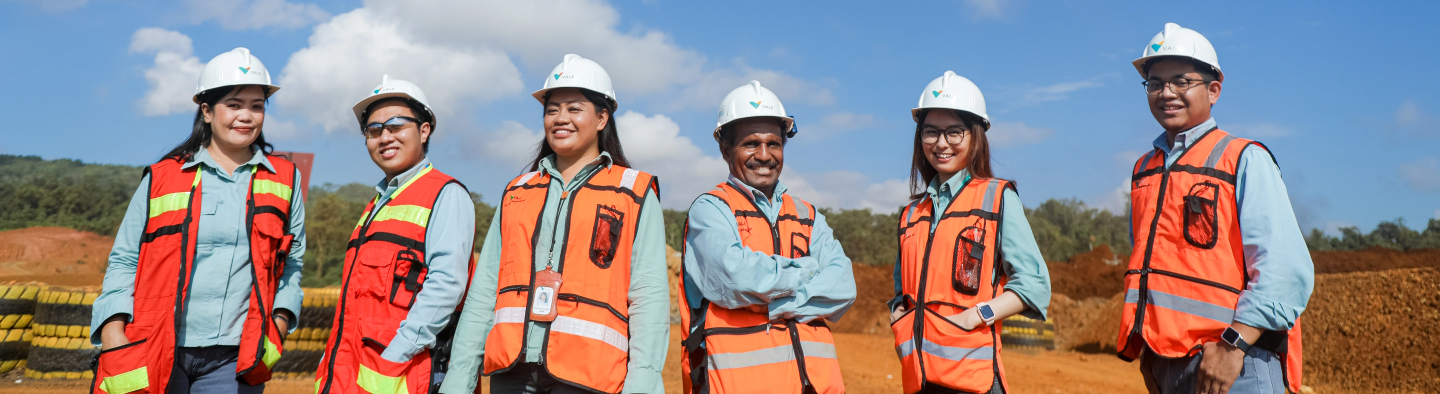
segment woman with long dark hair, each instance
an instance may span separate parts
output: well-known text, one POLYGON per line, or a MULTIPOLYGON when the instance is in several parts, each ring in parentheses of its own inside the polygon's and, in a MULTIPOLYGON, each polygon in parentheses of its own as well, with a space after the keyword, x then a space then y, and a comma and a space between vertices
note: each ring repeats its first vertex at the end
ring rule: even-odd
POLYGON ((262 135, 268 97, 278 90, 265 66, 244 47, 214 57, 203 69, 193 100, 198 106, 190 136, 147 169, 121 223, 107 266, 102 293, 93 305, 92 342, 101 347, 94 383, 94 393, 127 393, 142 390, 153 393, 260 393, 282 351, 282 340, 294 327, 301 308, 300 271, 305 246, 300 172, 287 160, 270 154, 273 148, 262 135))
POLYGON ((669 338, 669 314, 663 216, 659 204, 659 183, 654 176, 630 168, 621 147, 615 120, 616 97, 608 73, 595 62, 570 53, 546 78, 544 87, 533 95, 543 105, 545 137, 528 171, 507 184, 485 240, 457 329, 450 368, 441 393, 474 393, 480 374, 491 376, 491 391, 507 393, 664 392, 661 375, 669 338))
POLYGON ((1000 329, 1003 319, 1018 314, 1043 321, 1051 294, 1048 273, 1012 181, 994 177, 986 134, 991 125, 980 90, 969 80, 948 71, 928 85, 912 115, 916 122, 911 177, 912 201, 901 211, 899 253, 895 267, 895 298, 888 304, 903 372, 902 379, 905 393, 1006 393, 1003 365, 1000 360, 1000 329))

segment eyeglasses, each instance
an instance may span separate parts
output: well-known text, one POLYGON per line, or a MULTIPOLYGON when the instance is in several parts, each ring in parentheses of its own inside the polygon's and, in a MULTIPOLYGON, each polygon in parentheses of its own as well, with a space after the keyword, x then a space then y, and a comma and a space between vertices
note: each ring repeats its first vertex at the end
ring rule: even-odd
POLYGON ((1168 86, 1171 91, 1178 95, 1183 94, 1194 86, 1195 82, 1206 83, 1211 82, 1205 78, 1196 79, 1181 77, 1177 77, 1168 82, 1163 83, 1158 79, 1143 81, 1141 83, 1145 88, 1148 95, 1158 95, 1162 88, 1168 86))
POLYGON ((924 144, 935 144, 940 140, 940 136, 943 134, 947 143, 952 144, 960 144, 968 133, 966 128, 958 126, 954 126, 943 130, 931 127, 926 127, 921 130, 921 139, 924 144))
POLYGON ((391 134, 397 134, 403 130, 408 125, 421 123, 418 119, 412 117, 402 116, 396 116, 382 123, 381 122, 371 123, 362 128, 362 134, 368 139, 379 138, 384 130, 389 130, 391 134))

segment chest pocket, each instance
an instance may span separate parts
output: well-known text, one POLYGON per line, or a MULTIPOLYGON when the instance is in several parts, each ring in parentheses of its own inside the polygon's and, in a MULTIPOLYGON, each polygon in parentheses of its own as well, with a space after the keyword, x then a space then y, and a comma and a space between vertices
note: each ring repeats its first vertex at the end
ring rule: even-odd
POLYGON ((603 205, 597 205, 595 220, 590 245, 589 255, 592 262, 602 269, 608 269, 613 262, 618 244, 620 240, 624 221, 624 213, 612 207, 603 205))
POLYGON ((201 211, 202 215, 214 215, 217 213, 220 202, 216 193, 202 192, 201 201, 201 211))

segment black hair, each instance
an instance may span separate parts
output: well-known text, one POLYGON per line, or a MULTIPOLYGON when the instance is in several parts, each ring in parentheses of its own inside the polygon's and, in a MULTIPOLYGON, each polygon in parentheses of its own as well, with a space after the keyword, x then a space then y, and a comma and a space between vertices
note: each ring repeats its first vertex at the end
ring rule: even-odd
MULTIPOLYGON (((424 153, 428 154, 428 145, 431 139, 433 139, 436 128, 435 121, 425 106, 416 100, 410 98, 409 97, 390 97, 378 100, 368 105, 361 115, 359 122, 362 129, 367 126, 368 119, 371 114, 380 104, 393 101, 397 101, 401 102, 415 114, 415 118, 421 123, 430 123, 431 127, 431 135, 422 144, 422 149, 424 153)), ((421 126, 417 124, 417 129, 421 126)))
MULTIPOLYGON (((716 140, 721 146, 723 150, 726 147, 733 147, 736 142, 737 137, 735 128, 736 122, 732 121, 720 127, 716 140)), ((784 119, 772 118, 778 123, 781 130, 780 134, 782 145, 788 142, 788 135, 787 124, 784 119)))
MULTIPOLYGON (((213 112, 216 105, 220 100, 236 90, 259 85, 237 85, 214 88, 203 92, 199 95, 200 102, 205 105, 198 106, 194 119, 192 131, 186 140, 172 148, 162 159, 174 159, 183 162, 192 161, 195 154, 201 149, 207 147, 210 143, 213 135, 213 131, 210 123, 205 121, 205 112, 204 108, 209 107, 213 112)), ((258 147, 264 155, 269 155, 273 150, 273 146, 266 142, 263 132, 263 125, 255 141, 250 144, 252 149, 258 147)), ((268 106, 268 90, 265 100, 268 106)), ((264 91, 267 89, 263 86, 258 86, 264 91)))
POLYGON ((1178 56, 1162 56, 1149 59, 1142 66, 1143 75, 1148 79, 1150 68, 1155 64, 1164 60, 1174 60, 1184 62, 1192 65, 1195 70, 1202 75, 1203 80, 1207 83, 1213 81, 1217 81, 1219 77, 1218 71, 1212 66, 1196 59, 1188 57, 1178 56))
MULTIPOLYGON (((986 129, 984 120, 978 116, 968 112, 953 110, 948 110, 956 114, 970 135, 967 155, 968 161, 965 168, 973 176, 977 178, 994 178, 991 166, 991 158, 986 129)), ((924 196, 927 187, 938 175, 938 171, 926 158, 922 136, 924 121, 932 109, 923 109, 918 113, 913 144, 912 164, 910 174, 910 187, 913 199, 918 199, 924 196)))
MULTIPOLYGON (((630 164, 624 154, 618 134, 614 109, 614 104, 602 94, 585 89, 578 89, 587 100, 593 104, 597 112, 603 111, 609 115, 605 127, 599 132, 598 139, 599 151, 608 153, 613 164, 630 168, 630 164)), ((539 171, 541 160, 555 153, 548 143, 547 139, 542 138, 535 157, 529 167, 531 171, 539 171)), ((553 90, 545 92, 542 101, 547 107, 553 90)))

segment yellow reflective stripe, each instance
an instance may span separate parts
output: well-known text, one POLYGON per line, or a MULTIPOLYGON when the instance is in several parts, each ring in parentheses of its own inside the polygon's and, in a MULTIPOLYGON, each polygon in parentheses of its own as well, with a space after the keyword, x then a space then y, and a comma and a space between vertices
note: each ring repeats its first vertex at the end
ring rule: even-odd
POLYGON ((282 184, 271 180, 263 179, 257 179, 253 181, 252 194, 269 194, 274 195, 288 202, 290 201, 293 191, 289 185, 282 184))
POLYGON ((407 392, 407 382, 404 376, 396 377, 392 377, 381 374, 361 364, 359 367, 359 371, 357 379, 357 385, 368 392, 375 394, 402 394, 407 392))
POLYGON ((150 199, 149 204, 149 218, 154 218, 162 214, 173 211, 186 209, 189 203, 191 192, 177 192, 164 195, 150 199))
POLYGON ((433 165, 427 164, 425 168, 421 169, 417 174, 410 178, 407 182, 397 189, 391 194, 390 198, 393 199, 406 189, 417 180, 425 175, 433 169, 433 165))
POLYGON ((268 340, 268 337, 262 337, 262 341, 265 349, 264 354, 262 357, 262 362, 266 365, 267 369, 273 370, 275 363, 280 359, 281 355, 280 349, 272 342, 268 340))
POLYGON ((104 378, 99 386, 105 391, 110 394, 125 394, 144 389, 149 387, 148 374, 147 367, 142 366, 140 368, 116 375, 104 378))
POLYGON ((385 206, 376 214, 372 222, 378 222, 388 220, 399 220, 409 222, 422 227, 427 227, 431 209, 413 205, 397 205, 393 206, 385 206))

